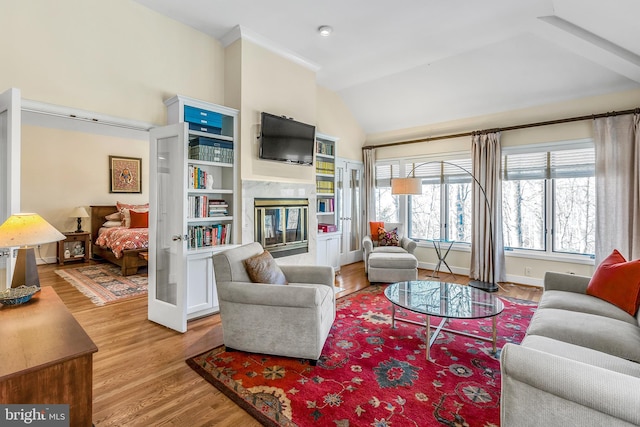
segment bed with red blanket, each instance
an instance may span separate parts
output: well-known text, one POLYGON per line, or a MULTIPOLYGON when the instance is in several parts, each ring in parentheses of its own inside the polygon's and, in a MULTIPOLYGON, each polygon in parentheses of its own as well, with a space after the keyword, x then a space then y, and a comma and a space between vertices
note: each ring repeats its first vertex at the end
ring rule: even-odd
POLYGON ((148 228, 131 228, 123 226, 118 226, 104 227, 103 225, 107 222, 106 217, 118 211, 117 207, 113 205, 103 205, 99 206, 91 206, 91 222, 92 254, 93 258, 106 260, 121 267, 123 277, 137 273, 139 267, 147 265, 148 237, 148 228))

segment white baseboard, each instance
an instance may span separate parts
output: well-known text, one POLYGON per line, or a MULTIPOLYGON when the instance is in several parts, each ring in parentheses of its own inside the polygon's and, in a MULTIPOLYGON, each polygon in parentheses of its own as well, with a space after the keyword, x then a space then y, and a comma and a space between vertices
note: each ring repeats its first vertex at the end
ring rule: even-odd
MULTIPOLYGON (((506 281, 511 283, 527 285, 539 287, 543 287, 543 278, 538 278, 523 276, 513 275, 507 274, 506 281)), ((469 276, 469 269, 465 268, 452 266, 451 269, 453 273, 458 275, 469 276)), ((436 264, 423 262, 419 262, 418 268, 432 270, 435 268, 436 264)), ((440 270, 440 275, 445 276, 449 274, 449 271, 445 268, 440 270)))
POLYGON ((57 262, 57 257, 46 257, 44 258, 36 257, 36 264, 39 265, 52 264, 56 264, 57 262))

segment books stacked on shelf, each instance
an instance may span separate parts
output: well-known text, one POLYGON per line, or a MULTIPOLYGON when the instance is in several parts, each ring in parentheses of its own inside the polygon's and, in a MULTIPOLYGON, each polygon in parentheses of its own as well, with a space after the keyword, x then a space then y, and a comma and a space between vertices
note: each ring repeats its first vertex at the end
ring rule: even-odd
POLYGON ((333 175, 335 171, 335 165, 333 162, 329 162, 317 160, 316 163, 316 173, 320 174, 324 174, 333 175))
POLYGON ((189 146, 189 158, 195 160, 233 164, 233 142, 227 141, 204 137, 196 137, 190 139, 189 146))
POLYGON ((334 201, 333 197, 328 199, 319 199, 317 202, 317 211, 323 213, 333 213, 334 211, 334 201))
POLYGON ((317 193, 330 194, 334 193, 334 182, 332 181, 316 181, 316 189, 317 193))
POLYGON ((188 196, 188 205, 187 218, 202 218, 207 217, 208 196, 188 196))
POLYGON ((226 201, 221 199, 210 199, 206 196, 189 195, 188 198, 188 218, 202 218, 226 216, 228 215, 228 205, 226 201))
POLYGON ((334 154, 335 145, 333 144, 329 144, 321 141, 317 141, 317 153, 333 156, 334 154))
POLYGON ((226 201, 222 199, 211 199, 208 203, 208 217, 227 216, 228 214, 228 205, 226 201))
POLYGON ((208 175, 207 171, 202 169, 197 166, 193 165, 189 165, 188 170, 188 188, 193 189, 206 189, 207 177, 208 175))
POLYGON ((230 244, 231 228, 231 224, 214 224, 212 225, 190 226, 188 228, 188 249, 195 249, 220 245, 230 244))

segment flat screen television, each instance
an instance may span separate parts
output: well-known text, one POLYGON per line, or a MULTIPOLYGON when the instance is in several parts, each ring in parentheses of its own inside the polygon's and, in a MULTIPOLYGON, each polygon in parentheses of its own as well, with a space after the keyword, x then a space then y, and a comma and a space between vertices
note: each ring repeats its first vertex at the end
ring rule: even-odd
POLYGON ((315 145, 315 126, 303 123, 284 117, 262 112, 261 117, 261 128, 259 158, 263 159, 279 161, 296 164, 307 165, 312 165, 315 145))

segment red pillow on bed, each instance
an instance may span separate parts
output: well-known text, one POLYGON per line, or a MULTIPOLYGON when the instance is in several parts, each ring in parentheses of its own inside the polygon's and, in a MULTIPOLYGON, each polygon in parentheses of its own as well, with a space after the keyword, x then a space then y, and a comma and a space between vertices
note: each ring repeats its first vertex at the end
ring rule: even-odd
POLYGON ((137 212, 134 210, 129 210, 131 220, 130 224, 130 228, 148 228, 148 212, 137 212))

